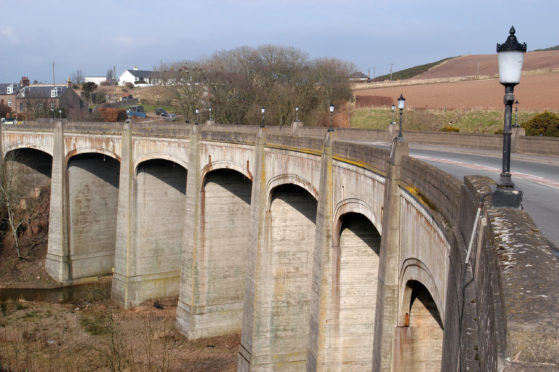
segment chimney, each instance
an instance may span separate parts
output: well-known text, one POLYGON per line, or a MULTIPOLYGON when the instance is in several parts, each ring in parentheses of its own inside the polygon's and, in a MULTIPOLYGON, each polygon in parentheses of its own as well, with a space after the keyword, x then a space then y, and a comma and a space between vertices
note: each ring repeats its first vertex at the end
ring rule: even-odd
POLYGON ((21 86, 24 87, 28 87, 30 84, 29 78, 26 76, 22 76, 21 82, 21 86))
POLYGON ((134 65, 133 70, 137 71, 135 70, 138 70, 138 68, 139 67, 135 66, 134 65))

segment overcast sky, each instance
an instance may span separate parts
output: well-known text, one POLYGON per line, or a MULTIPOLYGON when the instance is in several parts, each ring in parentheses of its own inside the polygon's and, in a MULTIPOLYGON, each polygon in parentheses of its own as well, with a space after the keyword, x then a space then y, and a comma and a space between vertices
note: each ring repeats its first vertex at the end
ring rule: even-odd
POLYGON ((295 47, 307 53, 310 58, 333 57, 352 62, 365 74, 369 68, 378 75, 387 74, 392 62, 394 71, 456 55, 495 53, 495 44, 505 42, 511 24, 515 26, 519 41, 528 43, 528 50, 559 45, 559 33, 556 28, 559 11, 558 0, 401 0, 397 1, 359 0, 197 0, 143 0, 0 0, 0 82, 16 82, 24 75, 33 80, 51 83, 53 61, 57 83, 65 80, 80 68, 86 76, 104 76, 109 68, 116 66, 117 76, 129 68, 151 69, 163 62, 198 59, 212 55, 216 50, 227 50, 246 45, 254 47, 266 44, 295 47))

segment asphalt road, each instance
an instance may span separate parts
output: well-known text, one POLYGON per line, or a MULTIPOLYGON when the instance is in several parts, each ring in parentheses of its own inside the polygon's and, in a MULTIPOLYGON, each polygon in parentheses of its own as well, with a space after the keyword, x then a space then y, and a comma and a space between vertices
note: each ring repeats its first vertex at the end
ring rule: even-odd
MULTIPOLYGON (((555 157, 520 154, 513 154, 511 161, 511 169, 512 179, 516 186, 523 191, 523 206, 530 215, 538 227, 554 247, 554 252, 559 258, 559 158, 555 157)), ((410 144, 410 155, 431 164, 460 179, 467 175, 483 175, 498 181, 502 166, 501 152, 476 150, 435 146, 417 145, 410 144)), ((387 143, 377 143, 381 146, 386 147, 387 143)))

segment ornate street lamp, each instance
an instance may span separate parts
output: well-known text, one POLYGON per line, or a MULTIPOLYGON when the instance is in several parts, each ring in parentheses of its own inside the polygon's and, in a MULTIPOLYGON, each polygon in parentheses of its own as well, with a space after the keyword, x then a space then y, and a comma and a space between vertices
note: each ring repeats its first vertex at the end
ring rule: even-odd
POLYGON ((497 188, 493 194, 493 205, 499 207, 519 207, 522 200, 522 191, 514 189, 514 184, 511 179, 510 169, 511 139, 512 105, 515 100, 513 92, 514 86, 519 83, 521 75, 524 56, 527 49, 526 43, 520 44, 517 40, 514 27, 511 27, 508 38, 504 44, 497 44, 497 48, 500 82, 505 88, 504 102, 505 106, 504 128, 503 139, 503 151, 502 170, 499 181, 497 183, 497 188))
POLYGON ((404 140, 404 138, 402 134, 402 122, 403 110, 405 106, 405 99, 402 94, 401 94, 399 98, 398 99, 398 106, 400 114, 399 129, 398 140, 399 142, 403 142, 404 140))
POLYGON ((261 108, 261 113, 262 117, 260 127, 263 128, 265 127, 264 120, 265 113, 265 109, 263 105, 261 108))
POLYGON ((297 105, 295 108, 296 116, 295 121, 298 122, 299 122, 298 113, 299 115, 299 108, 297 105))
POLYGON ((519 102, 517 99, 515 102, 515 122, 513 126, 513 127, 518 128, 520 127, 518 123, 518 108, 519 102))
POLYGON ((195 122, 194 124, 197 125, 199 124, 199 110, 197 107, 195 110, 196 117, 195 122))
POLYGON ((333 124, 333 116, 335 108, 334 104, 330 104, 329 108, 330 114, 330 129, 329 127, 328 132, 332 132, 334 131, 333 124))
POLYGON ((391 107, 392 113, 392 119, 391 124, 395 124, 394 118, 395 112, 395 106, 393 103, 391 107))
POLYGON ((209 110, 209 120, 212 121, 212 108, 210 105, 209 110))

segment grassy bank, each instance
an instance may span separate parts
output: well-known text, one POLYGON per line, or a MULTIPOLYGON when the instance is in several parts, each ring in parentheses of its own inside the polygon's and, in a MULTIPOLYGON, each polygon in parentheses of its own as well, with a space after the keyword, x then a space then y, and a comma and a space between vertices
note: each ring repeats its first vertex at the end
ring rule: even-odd
MULTIPOLYGON (((503 127, 504 115, 503 111, 459 110, 428 110, 406 109, 403 115, 403 122, 405 130, 420 131, 439 131, 445 126, 450 125, 459 129, 461 133, 473 133, 492 134, 503 127)), ((358 128, 385 129, 392 119, 392 110, 388 107, 383 108, 376 107, 374 108, 361 108, 352 110, 351 115, 351 127, 358 128)), ((537 112, 531 112, 519 111, 518 116, 518 120, 519 124, 532 118, 537 112)), ((395 117, 396 124, 399 122, 399 110, 396 108, 395 117)))

